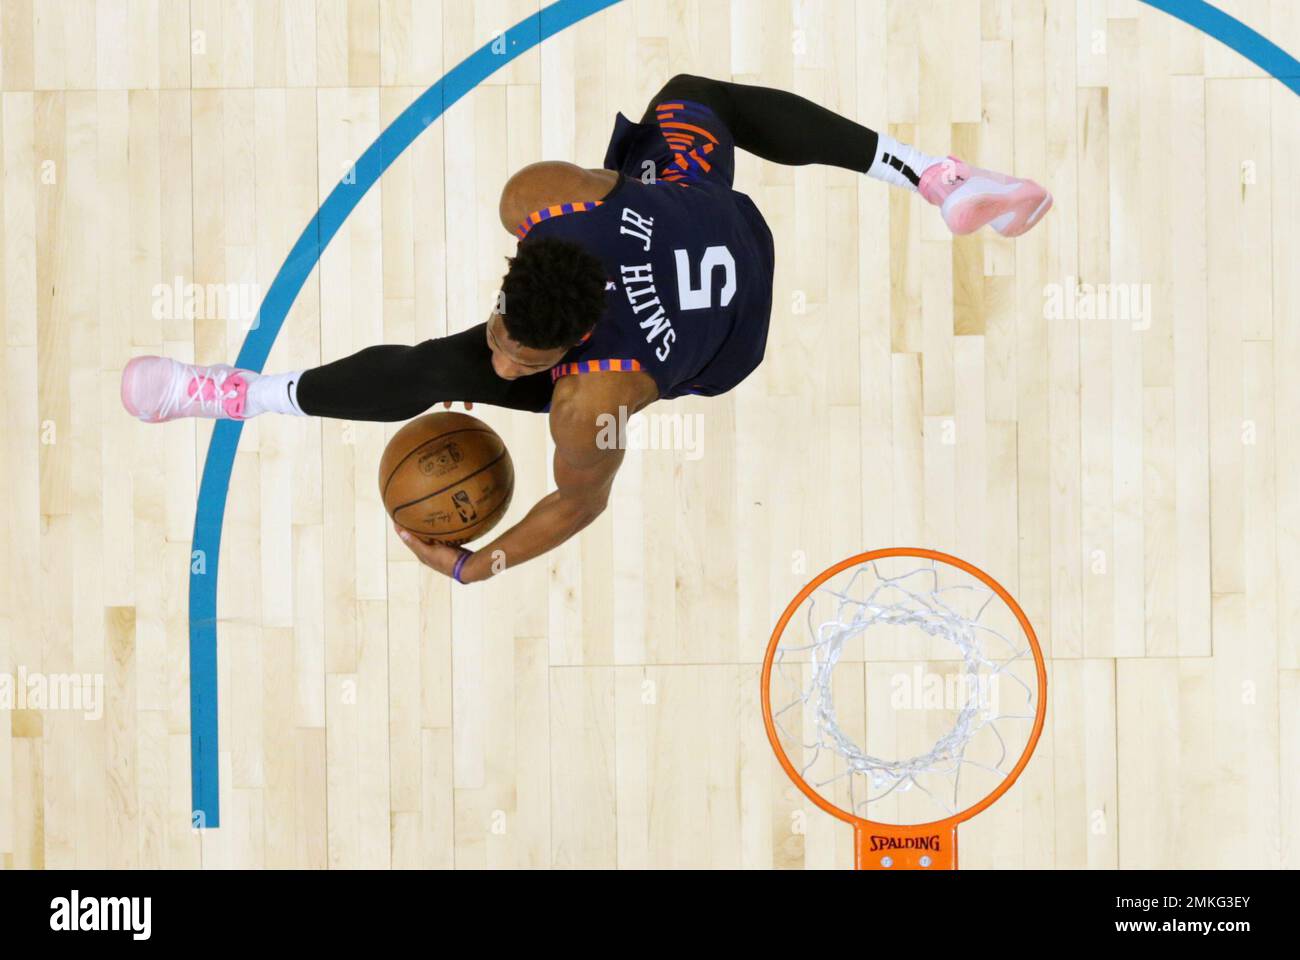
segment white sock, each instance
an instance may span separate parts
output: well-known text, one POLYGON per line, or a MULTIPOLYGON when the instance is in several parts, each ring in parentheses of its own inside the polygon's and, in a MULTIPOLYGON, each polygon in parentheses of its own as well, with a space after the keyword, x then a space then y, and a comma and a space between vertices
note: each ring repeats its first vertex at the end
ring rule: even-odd
POLYGON ((892 185, 906 188, 915 192, 918 188, 912 177, 918 178, 927 168, 940 161, 892 138, 882 132, 878 137, 878 150, 866 175, 892 185), (913 177, 907 176, 908 171, 913 177))
POLYGON ((273 413, 301 417, 307 415, 299 408, 297 400, 297 386, 303 371, 272 375, 260 375, 250 383, 246 398, 246 416, 250 418, 267 413, 273 413))

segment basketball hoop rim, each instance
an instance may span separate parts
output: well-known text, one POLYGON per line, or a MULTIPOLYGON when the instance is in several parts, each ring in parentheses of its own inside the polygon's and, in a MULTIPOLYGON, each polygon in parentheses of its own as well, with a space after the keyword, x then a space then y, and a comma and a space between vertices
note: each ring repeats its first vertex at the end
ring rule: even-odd
POLYGON ((846 559, 825 570, 802 589, 785 609, 775 627, 765 653, 761 677, 761 703, 766 734, 781 766, 800 791, 822 810, 860 830, 865 827, 908 832, 934 831, 946 828, 955 829, 957 825, 976 816, 1001 798, 1014 784, 1028 763, 1036 747, 1044 725, 1047 701, 1047 679, 1045 661, 1035 632, 1028 618, 1014 597, 995 579, 973 564, 949 554, 924 548, 894 547, 869 551, 846 559), (1011 609, 1028 639, 1035 663, 1038 686, 1038 701, 1032 730, 1021 756, 1006 778, 981 800, 952 816, 917 824, 890 824, 869 820, 846 811, 825 799, 805 781, 787 755, 778 738, 770 697, 770 683, 775 654, 788 623, 807 598, 825 582, 845 570, 891 557, 911 557, 942 562, 962 570, 983 582, 1011 609))

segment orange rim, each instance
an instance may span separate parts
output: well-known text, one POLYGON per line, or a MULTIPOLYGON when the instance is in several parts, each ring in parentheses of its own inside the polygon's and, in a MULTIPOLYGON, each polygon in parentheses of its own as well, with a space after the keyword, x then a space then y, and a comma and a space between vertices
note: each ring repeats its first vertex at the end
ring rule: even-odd
POLYGON ((1047 682, 1045 662, 1033 627, 1015 598, 992 577, 968 562, 948 554, 923 548, 896 547, 871 551, 843 560, 825 571, 805 586, 786 608, 775 627, 765 654, 761 678, 761 701, 766 734, 782 768, 803 794, 826 813, 858 827, 866 826, 909 831, 933 831, 956 825, 977 815, 995 802, 1011 788, 1029 761, 1037 745, 1045 721, 1047 682), (890 557, 912 557, 942 562, 962 570, 982 581, 1011 609, 1028 639, 1035 662, 1038 685, 1038 701, 1031 734, 1018 761, 1003 781, 981 800, 950 817, 918 824, 885 824, 859 817, 829 802, 808 784, 793 765, 779 741, 770 700, 770 678, 776 651, 789 621, 807 598, 826 581, 847 569, 890 557))

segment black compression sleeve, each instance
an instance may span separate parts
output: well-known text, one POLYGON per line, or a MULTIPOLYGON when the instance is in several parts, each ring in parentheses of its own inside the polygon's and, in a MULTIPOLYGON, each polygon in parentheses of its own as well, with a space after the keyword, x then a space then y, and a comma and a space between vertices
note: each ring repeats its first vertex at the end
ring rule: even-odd
POLYGON ((724 121, 739 148, 770 161, 786 165, 826 164, 865 173, 873 162, 878 146, 877 133, 795 94, 776 89, 738 84, 683 74, 672 78, 649 105, 642 122, 653 123, 657 104, 676 99, 685 99, 706 105, 724 121))
POLYGON ((533 412, 543 411, 550 403, 553 385, 549 371, 511 381, 500 378, 493 369, 483 323, 462 333, 412 346, 380 345, 304 373, 297 390, 298 407, 311 416, 360 421, 396 422, 407 420, 444 401, 465 401, 533 412))

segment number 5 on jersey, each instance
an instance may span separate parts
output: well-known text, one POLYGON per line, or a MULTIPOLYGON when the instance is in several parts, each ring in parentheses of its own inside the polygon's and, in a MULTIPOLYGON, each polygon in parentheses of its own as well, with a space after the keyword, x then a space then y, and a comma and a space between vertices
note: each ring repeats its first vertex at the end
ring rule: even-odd
POLYGON ((688 251, 680 249, 674 251, 678 276, 680 311, 707 309, 713 308, 713 273, 720 268, 725 272, 719 307, 728 307, 737 290, 735 261, 727 246, 712 246, 707 248, 700 262, 698 285, 692 285, 692 267, 688 251))

